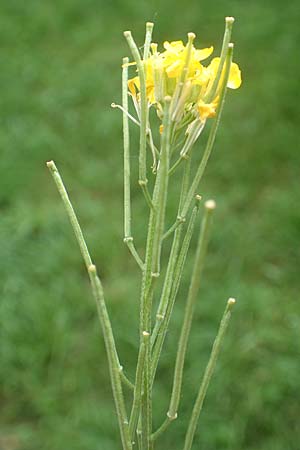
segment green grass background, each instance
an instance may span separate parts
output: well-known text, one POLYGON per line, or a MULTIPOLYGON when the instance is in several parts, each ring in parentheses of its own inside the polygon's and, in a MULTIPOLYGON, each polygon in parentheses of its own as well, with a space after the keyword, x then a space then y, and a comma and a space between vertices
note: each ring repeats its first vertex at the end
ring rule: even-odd
MULTIPOLYGON (((155 41, 184 39, 188 31, 195 31, 199 47, 213 44, 219 52, 225 15, 234 15, 237 19, 234 31, 235 59, 242 67, 244 83, 239 91, 229 93, 214 153, 201 188, 205 198, 214 197, 218 203, 205 275, 196 312, 185 372, 184 390, 178 419, 159 442, 158 450, 181 449, 186 425, 226 298, 233 295, 239 300, 213 381, 210 387, 194 444, 196 450, 300 450, 300 357, 299 248, 300 226, 299 191, 299 75, 300 9, 297 1, 261 0, 170 1, 36 0, 1 0, 0 34, 1 60, 0 83, 1 120, 0 135, 1 156, 0 225, 1 256, 0 357, 0 450, 114 450, 120 447, 103 343, 84 267, 52 180, 45 166, 45 160, 54 159, 63 174, 102 278, 122 361, 131 377, 136 359, 139 279, 137 270, 122 242, 122 137, 120 112, 109 108, 112 101, 120 101, 120 59, 128 53, 121 31, 132 28, 138 43, 142 43, 145 21, 155 21, 155 41)), ((155 393, 155 428, 164 419, 170 394, 172 370, 188 279, 186 270, 159 371, 155 393)), ((136 186, 133 192, 135 217, 134 227, 139 249, 143 246, 146 209, 136 186)), ((132 164, 138 162, 136 145, 133 149, 132 164)), ((187 266, 192 266, 193 246, 187 266)))

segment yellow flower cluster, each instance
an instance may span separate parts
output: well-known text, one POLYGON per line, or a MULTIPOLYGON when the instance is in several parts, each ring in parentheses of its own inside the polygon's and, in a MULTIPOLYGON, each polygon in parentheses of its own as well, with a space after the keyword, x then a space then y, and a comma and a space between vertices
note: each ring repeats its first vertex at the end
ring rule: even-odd
MULTIPOLYGON (((184 109, 190 109, 192 104, 198 113, 201 120, 212 117, 216 114, 216 108, 218 104, 218 94, 219 88, 222 82, 222 74, 212 98, 207 102, 211 89, 216 78, 220 62, 220 58, 213 58, 208 66, 203 66, 202 61, 208 58, 213 53, 213 47, 201 49, 197 49, 190 43, 184 45, 182 41, 176 41, 170 42, 166 41, 163 45, 164 49, 161 53, 157 51, 157 44, 151 43, 151 54, 144 62, 146 81, 146 90, 148 102, 152 105, 159 106, 160 101, 166 96, 173 96, 181 83, 182 88, 181 93, 183 105, 184 109)), ((232 89, 236 89, 240 87, 241 83, 241 73, 237 64, 231 63, 228 85, 227 86, 232 89)), ((140 82, 139 77, 137 76, 128 81, 128 88, 133 97, 139 98, 140 82)), ((191 32, 189 37, 196 37, 191 32)))

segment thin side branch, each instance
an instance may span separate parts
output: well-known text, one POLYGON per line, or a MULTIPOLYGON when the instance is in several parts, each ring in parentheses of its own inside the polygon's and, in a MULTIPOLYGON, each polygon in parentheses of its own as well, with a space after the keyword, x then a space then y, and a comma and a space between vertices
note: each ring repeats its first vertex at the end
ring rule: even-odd
POLYGON ((121 366, 118 357, 111 325, 105 302, 102 285, 97 273, 96 267, 92 262, 83 234, 74 210, 60 175, 53 161, 51 161, 46 163, 56 184, 72 226, 82 254, 90 279, 93 293, 96 303, 100 323, 104 339, 108 361, 113 394, 117 413, 122 443, 123 445, 123 450, 132 450, 132 446, 129 434, 129 429, 122 387, 120 371, 121 366))
POLYGON ((227 305, 221 321, 217 336, 214 342, 210 357, 204 375, 193 409, 190 421, 185 439, 185 442, 183 450, 190 450, 192 446, 193 441, 199 418, 207 391, 208 387, 214 371, 216 364, 218 356, 225 333, 228 326, 231 315, 231 311, 233 307, 236 302, 234 298, 230 298, 227 303, 227 305))
POLYGON ((203 175, 209 158, 214 144, 223 108, 227 87, 232 59, 233 49, 233 44, 229 44, 227 54, 224 72, 224 77, 222 81, 222 85, 220 91, 220 99, 218 105, 216 116, 213 121, 212 125, 205 150, 201 161, 194 179, 186 197, 182 210, 180 215, 185 216, 188 210, 196 192, 203 175))
POLYGON ((168 414, 172 416, 176 415, 181 395, 181 391, 183 374, 183 370, 188 340, 193 318, 195 304, 201 283, 204 261, 206 253, 211 223, 212 213, 215 207, 215 202, 211 200, 205 203, 205 211, 201 227, 194 264, 189 291, 185 310, 183 323, 179 341, 175 367, 172 392, 168 414))

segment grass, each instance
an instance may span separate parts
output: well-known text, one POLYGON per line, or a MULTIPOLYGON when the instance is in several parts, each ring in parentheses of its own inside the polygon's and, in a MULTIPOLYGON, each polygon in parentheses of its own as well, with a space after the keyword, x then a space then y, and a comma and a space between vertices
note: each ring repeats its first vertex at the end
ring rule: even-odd
MULTIPOLYGON (((0 74, 2 116, 0 134, 1 155, 0 230, 1 249, 0 360, 0 449, 8 450, 116 449, 119 443, 103 343, 85 271, 66 217, 44 163, 53 158, 63 174, 78 213, 95 261, 100 269, 123 362, 132 376, 137 350, 137 270, 122 242, 122 184, 121 115, 110 107, 111 102, 120 100, 120 59, 128 52, 121 31, 131 28, 141 43, 145 20, 155 20, 156 26, 154 35, 157 40, 184 38, 187 31, 195 31, 201 47, 213 43, 219 51, 224 15, 234 15, 237 20, 234 32, 235 58, 243 69, 244 83, 241 91, 229 93, 219 136, 202 187, 205 198, 214 197, 217 202, 211 245, 186 365, 184 394, 178 420, 160 441, 160 449, 179 448, 199 382, 226 298, 233 295, 239 299, 215 376, 209 390, 194 448, 240 450, 297 450, 299 446, 299 333, 300 323, 298 246, 300 227, 298 168, 300 163, 296 74, 299 70, 298 49, 300 11, 295 1, 286 3, 256 0, 246 4, 240 1, 190 2, 171 1, 148 3, 119 0, 114 2, 68 0, 48 2, 29 0, 23 4, 17 1, 1 2, 1 49, 3 68, 0 74)), ((155 392, 156 404, 155 421, 158 426, 164 418, 170 394, 172 369, 188 281, 187 271, 170 329, 155 392)), ((134 213, 141 219, 146 214, 142 198, 137 187, 134 193, 134 213)), ((143 246, 143 222, 134 224, 138 245, 143 246)), ((134 149, 133 162, 138 158, 134 149)))

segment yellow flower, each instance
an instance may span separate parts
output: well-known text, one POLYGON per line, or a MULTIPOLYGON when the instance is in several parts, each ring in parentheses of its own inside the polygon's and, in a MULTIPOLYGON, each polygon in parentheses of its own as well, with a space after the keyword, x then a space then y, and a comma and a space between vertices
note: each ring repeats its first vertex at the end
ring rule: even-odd
MULTIPOLYGON (((165 77, 170 80, 179 78, 186 62, 187 48, 182 41, 176 41, 170 42, 166 41, 163 46, 165 50, 161 53, 157 52, 157 44, 151 43, 152 54, 144 63, 145 65, 147 97, 150 104, 156 103, 155 92, 154 72, 159 71, 160 78, 165 77)), ((213 47, 202 49, 196 49, 192 46, 191 56, 188 69, 188 78, 192 79, 196 77, 200 78, 203 68, 200 62, 201 61, 209 57, 213 50, 213 47)), ((128 81, 129 90, 133 96, 137 97, 140 89, 140 84, 139 77, 134 77, 128 81)), ((174 80, 175 84, 168 83, 168 92, 164 92, 164 95, 172 95, 176 86, 176 80, 174 80)), ((134 62, 129 65, 135 64, 134 62)))
MULTIPOLYGON (((228 84, 227 83, 228 88, 235 89, 239 88, 241 84, 242 80, 241 79, 241 72, 238 65, 235 63, 231 63, 228 84)), ((213 58, 210 64, 207 68, 208 73, 210 78, 214 79, 216 76, 220 61, 220 57, 215 57, 217 58, 213 58)))
MULTIPOLYGON (((175 78, 180 77, 186 61, 187 51, 187 46, 184 45, 182 41, 175 41, 171 42, 165 41, 163 47, 164 45, 165 50, 162 54, 163 62, 166 72, 167 76, 170 78, 175 78)), ((194 77, 197 71, 201 71, 202 67, 200 61, 201 61, 209 57, 213 51, 213 47, 197 50, 192 46, 191 58, 189 65, 188 77, 194 77)))
MULTIPOLYGON (((153 61, 149 58, 148 58, 145 63, 146 81, 146 92, 149 103, 151 104, 155 103, 154 90, 153 69, 153 61)), ((140 88, 140 80, 138 76, 128 80, 128 87, 131 94, 135 97, 137 96, 137 89, 139 92, 140 88)))
POLYGON ((204 101, 200 100, 197 105, 198 112, 201 120, 206 120, 207 118, 211 118, 215 116, 216 114, 216 110, 218 103, 218 99, 217 97, 214 101, 214 102, 206 104, 204 101))
MULTIPOLYGON (((164 51, 160 53, 157 50, 157 44, 152 43, 151 46, 152 53, 144 63, 146 79, 146 93, 149 104, 156 104, 157 108, 160 109, 160 101, 167 95, 173 96, 176 89, 178 89, 178 84, 182 79, 182 73, 187 61, 188 51, 190 51, 188 65, 188 70, 185 79, 185 87, 181 90, 180 97, 177 101, 180 106, 181 113, 176 113, 175 117, 180 121, 184 112, 194 110, 194 115, 198 114, 202 121, 215 116, 219 98, 219 91, 222 81, 224 75, 225 67, 216 87, 215 92, 210 95, 211 89, 216 79, 220 62, 220 58, 213 58, 208 66, 203 66, 201 62, 210 56, 213 51, 213 47, 201 49, 196 49, 190 41, 190 46, 186 45, 180 40, 171 42, 165 41, 163 45, 164 51), (213 98, 207 104, 205 99, 209 98, 213 94, 213 98)), ((229 77, 227 87, 235 90, 241 86, 241 71, 236 63, 231 63, 229 77)), ((139 77, 134 77, 128 81, 128 87, 131 95, 139 99, 140 83, 139 77)), ((175 110, 177 111, 177 107, 175 104, 175 110)))
MULTIPOLYGON (((213 58, 213 59, 207 68, 206 67, 198 80, 197 77, 194 81, 195 84, 199 84, 205 86, 201 93, 197 106, 197 109, 201 120, 206 120, 207 118, 211 118, 215 116, 219 98, 218 97, 218 87, 217 89, 216 96, 211 103, 205 103, 203 99, 208 92, 212 85, 216 77, 218 69, 220 62, 220 58, 213 58)), ((241 72, 238 65, 235 63, 231 63, 230 71, 228 80, 227 87, 231 89, 236 89, 240 87, 242 81, 241 78, 241 72)), ((222 83, 222 75, 219 83, 219 87, 222 83)), ((223 73, 225 69, 224 66, 223 73)))

